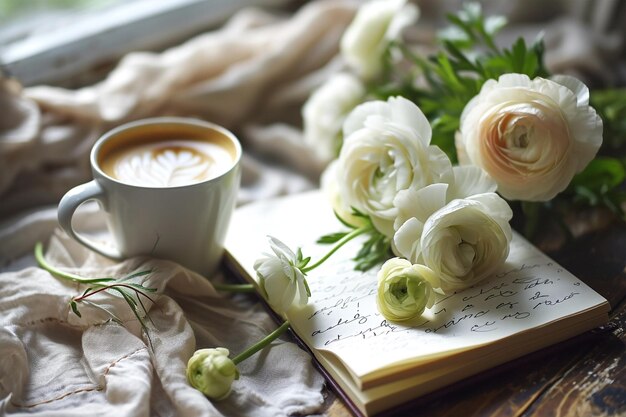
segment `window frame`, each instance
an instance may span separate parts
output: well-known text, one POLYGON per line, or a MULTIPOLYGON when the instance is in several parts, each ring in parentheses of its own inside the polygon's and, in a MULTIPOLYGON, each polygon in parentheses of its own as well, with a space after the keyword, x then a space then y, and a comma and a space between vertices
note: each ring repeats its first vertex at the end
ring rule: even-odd
POLYGON ((6 74, 17 78, 24 86, 61 83, 87 71, 93 70, 102 65, 114 63, 125 54, 134 50, 154 50, 168 46, 208 29, 215 28, 238 10, 248 6, 277 7, 286 5, 291 0, 179 0, 157 1, 144 0, 114 6, 100 12, 89 14, 66 27, 46 33, 34 35, 5 46, 0 51, 0 69, 6 74))

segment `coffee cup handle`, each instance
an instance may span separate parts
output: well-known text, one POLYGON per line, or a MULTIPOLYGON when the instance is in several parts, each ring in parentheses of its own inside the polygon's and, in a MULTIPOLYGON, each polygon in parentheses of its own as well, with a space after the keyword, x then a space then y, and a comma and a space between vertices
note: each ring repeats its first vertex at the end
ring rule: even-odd
POLYGON ((89 200, 97 200, 106 208, 106 196, 104 190, 96 180, 76 186, 65 194, 59 203, 58 208, 58 220, 61 227, 68 235, 86 247, 106 257, 116 260, 123 260, 122 254, 116 248, 109 248, 98 244, 82 236, 75 231, 72 226, 72 219, 75 212, 81 204, 89 200))

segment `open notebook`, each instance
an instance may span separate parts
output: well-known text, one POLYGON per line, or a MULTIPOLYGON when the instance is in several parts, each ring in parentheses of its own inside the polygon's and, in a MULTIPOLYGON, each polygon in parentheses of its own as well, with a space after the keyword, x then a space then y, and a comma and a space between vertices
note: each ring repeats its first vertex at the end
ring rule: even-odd
MULTIPOLYGON (((309 273, 307 278, 312 294, 309 304, 303 309, 292 308, 288 314, 293 330, 356 408, 365 415, 372 415, 472 375, 607 323, 609 306, 606 300, 515 233, 509 257, 499 273, 475 287, 451 295, 439 296, 434 306, 418 321, 409 326, 386 321, 376 309, 377 267, 365 273, 354 271, 352 259, 363 241, 349 242, 320 267, 309 273)), ((342 230, 324 195, 316 191, 252 204, 238 209, 232 219, 226 243, 229 261, 244 279, 255 282, 254 262, 262 253, 270 251, 266 235, 276 236, 294 250, 301 247, 305 256, 312 256, 312 263, 331 247, 314 243, 321 235, 342 230)))

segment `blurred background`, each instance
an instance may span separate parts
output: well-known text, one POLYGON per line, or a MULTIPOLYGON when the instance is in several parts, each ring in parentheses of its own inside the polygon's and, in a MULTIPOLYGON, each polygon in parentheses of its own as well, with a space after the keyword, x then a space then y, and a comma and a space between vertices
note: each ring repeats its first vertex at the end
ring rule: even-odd
MULTIPOLYGON (((163 0, 158 2, 147 0, 1 0, 0 5, 0 64, 6 72, 18 78, 23 85, 47 84, 74 87, 85 85, 103 77, 124 54, 134 50, 159 50, 176 44, 204 31, 216 28, 239 10, 246 7, 262 7, 278 14, 290 14, 307 2, 300 0, 163 0)), ((625 52, 626 48, 626 2, 622 0, 556 0, 552 1, 532 0, 514 0, 510 1, 482 1, 483 8, 489 13, 506 16, 511 24, 500 37, 502 45, 509 45, 519 34, 530 40, 540 34, 545 37, 548 51, 547 64, 556 72, 565 69, 571 72, 575 70, 597 84, 623 85, 626 80, 625 52)), ((443 25, 445 14, 459 10, 464 1, 458 0, 422 0, 414 2, 420 6, 422 16, 419 23, 422 36, 443 25)))

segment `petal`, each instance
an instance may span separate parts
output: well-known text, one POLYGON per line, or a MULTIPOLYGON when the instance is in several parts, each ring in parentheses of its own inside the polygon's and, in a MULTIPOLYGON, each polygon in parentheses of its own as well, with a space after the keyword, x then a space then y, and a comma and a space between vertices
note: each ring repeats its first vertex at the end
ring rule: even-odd
POLYGON ((411 218, 401 225, 394 235, 393 238, 394 246, 399 254, 400 254, 406 258, 412 263, 417 263, 421 254, 421 238, 424 227, 424 224, 415 218, 411 218))
POLYGON ((378 100, 379 101, 370 101, 359 105, 350 113, 344 122, 343 129, 344 139, 346 138, 356 131, 364 127, 367 118, 373 115, 380 115, 387 119, 390 117, 390 110, 388 105, 386 102, 378 100))
POLYGON ((296 285, 283 275, 275 275, 270 279, 264 280, 264 288, 267 295, 269 304, 273 306, 279 313, 283 313, 287 311, 292 304, 294 300, 296 292, 296 285))
MULTIPOLYGON (((409 3, 404 5, 401 10, 398 10, 395 14, 389 26, 385 35, 385 39, 392 40, 397 39, 401 36, 401 32, 405 27, 409 26, 417 21, 419 17, 419 8, 413 4, 409 3)), ((403 0, 402 3, 406 3, 403 0)))
MULTIPOLYGON (((440 280, 433 270, 426 266, 421 264, 414 264, 413 267, 418 274, 427 282, 434 288, 439 288, 441 284, 440 280)), ((431 308, 432 304, 427 307, 431 308)))
POLYGON ((259 260, 255 264, 255 269, 258 275, 265 279, 271 279, 277 275, 282 276, 282 262, 274 256, 259 260))
POLYGON ((272 236, 268 236, 269 243, 276 256, 280 258, 282 255, 290 260, 295 260, 296 256, 292 250, 288 246, 278 239, 272 236))
MULTIPOLYGON (((522 87, 531 87, 532 82, 528 76, 524 74, 513 73, 509 73, 499 76, 497 83, 499 88, 522 87)), ((492 86, 489 86, 490 89, 492 86)), ((482 88, 481 91, 482 94, 482 88)))
POLYGON ((297 301, 298 305, 303 306, 307 304, 308 302, 308 295, 306 291, 306 287, 305 280, 304 276, 302 274, 298 274, 297 278, 296 278, 298 293, 298 297, 297 301))
POLYGON ((454 177, 454 182, 449 189, 448 198, 449 201, 459 198, 464 198, 472 195, 489 192, 495 192, 497 188, 496 182, 485 172, 479 167, 471 165, 466 165, 462 166, 457 166, 453 167, 454 177))
POLYGON ((549 79, 561 85, 566 87, 573 92, 577 99, 577 104, 580 106, 584 105, 588 105, 589 101, 589 90, 587 86, 575 77, 564 75, 554 75, 549 79))
POLYGON ((397 97, 390 97, 388 100, 392 121, 400 125, 413 129, 417 136, 424 146, 428 146, 430 143, 432 135, 432 129, 425 115, 417 105, 403 97, 399 96, 397 97))
POLYGON ((448 155, 437 146, 432 145, 427 148, 428 160, 428 167, 425 169, 432 175, 432 182, 452 183, 454 177, 452 169, 452 165, 448 155))
POLYGON ((512 238, 512 231, 509 222, 513 215, 513 213, 507 202, 495 193, 485 193, 469 197, 468 200, 477 201, 481 203, 486 213, 499 225, 506 237, 508 242, 510 242, 512 238))
POLYGON ((407 220, 412 217, 416 218, 422 223, 426 221, 431 214, 443 207, 446 203, 446 197, 448 184, 440 183, 429 185, 419 190, 409 189, 398 192, 394 201, 394 206, 398 208, 398 216, 396 220, 396 229, 400 227, 407 220))

